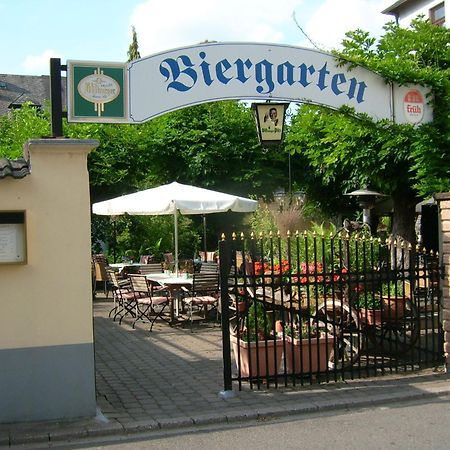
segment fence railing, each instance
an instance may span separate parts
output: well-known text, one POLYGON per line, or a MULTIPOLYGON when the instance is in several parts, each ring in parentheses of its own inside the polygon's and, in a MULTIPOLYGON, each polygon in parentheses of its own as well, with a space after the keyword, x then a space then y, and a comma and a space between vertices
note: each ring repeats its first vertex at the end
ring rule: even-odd
POLYGON ((252 387, 299 384, 355 378, 416 369, 440 363, 443 358, 439 303, 440 290, 437 257, 398 243, 348 234, 328 237, 297 233, 292 236, 235 236, 220 243, 220 256, 222 287, 222 312, 224 347, 224 371, 225 389, 231 388, 232 381, 249 382, 252 387), (231 354, 233 348, 234 364, 231 354))

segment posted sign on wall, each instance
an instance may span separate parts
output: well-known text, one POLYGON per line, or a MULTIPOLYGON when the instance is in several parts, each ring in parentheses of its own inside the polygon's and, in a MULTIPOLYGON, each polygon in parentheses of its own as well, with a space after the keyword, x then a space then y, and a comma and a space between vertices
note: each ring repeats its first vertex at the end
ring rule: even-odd
MULTIPOLYGON (((389 85, 380 76, 361 67, 350 68, 340 65, 332 55, 309 49, 289 46, 253 43, 208 43, 164 52, 124 64, 92 62, 68 61, 68 121, 117 122, 141 123, 168 112, 197 104, 228 99, 260 101, 272 100, 286 102, 319 104, 335 109, 345 105, 351 107, 358 113, 364 113, 377 120, 386 118, 399 123, 423 123, 432 120, 432 109, 425 102, 420 115, 411 108, 404 107, 406 93, 403 87, 389 85)), ((411 86, 419 94, 407 96, 410 102, 419 97, 426 98, 427 90, 419 86, 411 86)))

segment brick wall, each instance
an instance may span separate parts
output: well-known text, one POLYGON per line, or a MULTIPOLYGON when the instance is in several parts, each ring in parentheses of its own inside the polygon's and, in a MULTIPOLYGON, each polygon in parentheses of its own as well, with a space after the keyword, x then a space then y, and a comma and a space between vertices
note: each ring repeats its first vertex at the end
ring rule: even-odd
POLYGON ((440 228, 440 250, 443 274, 443 278, 441 282, 442 294, 442 315, 444 335, 444 348, 446 369, 447 373, 450 373, 450 192, 437 194, 435 196, 439 206, 440 228))

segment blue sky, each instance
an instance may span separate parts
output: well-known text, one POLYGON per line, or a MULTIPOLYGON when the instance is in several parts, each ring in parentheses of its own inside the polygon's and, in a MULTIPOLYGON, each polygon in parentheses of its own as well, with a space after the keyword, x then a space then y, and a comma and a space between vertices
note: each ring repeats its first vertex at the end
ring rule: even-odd
POLYGON ((123 62, 127 60, 127 51, 131 41, 131 25, 136 27, 140 52, 142 57, 161 51, 183 46, 196 44, 205 40, 280 43, 311 47, 310 43, 296 25, 292 15, 310 39, 325 49, 338 48, 346 30, 361 28, 375 35, 382 33, 382 25, 393 18, 381 14, 382 10, 396 1, 392 0, 156 0, 0 0, 0 38, 1 46, 0 73, 13 74, 48 75, 50 57, 60 57, 63 64, 67 59, 123 62))

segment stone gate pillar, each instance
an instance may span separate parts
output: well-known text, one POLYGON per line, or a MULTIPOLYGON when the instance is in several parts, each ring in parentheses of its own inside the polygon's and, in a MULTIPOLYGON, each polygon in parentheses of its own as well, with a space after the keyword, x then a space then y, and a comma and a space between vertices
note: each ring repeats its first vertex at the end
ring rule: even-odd
POLYGON ((0 263, 0 362, 0 423, 94 416, 96 412, 92 306, 89 181, 87 167, 87 155, 99 142, 90 140, 53 139, 29 140, 24 149, 30 173, 20 180, 11 175, 0 178, 0 211, 24 212, 27 260, 17 264, 0 263))
POLYGON ((447 374, 450 374, 450 192, 448 193, 441 193, 434 196, 438 203, 439 211, 440 240, 439 243, 440 247, 439 252, 442 265, 442 278, 441 282, 442 290, 442 315, 444 338, 445 365, 447 374))

